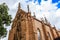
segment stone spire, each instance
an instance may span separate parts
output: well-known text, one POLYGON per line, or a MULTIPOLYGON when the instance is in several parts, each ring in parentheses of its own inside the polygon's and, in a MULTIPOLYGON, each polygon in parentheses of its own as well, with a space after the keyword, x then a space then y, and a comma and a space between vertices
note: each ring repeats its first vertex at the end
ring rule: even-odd
POLYGON ((20 3, 18 5, 18 10, 21 8, 20 3))
POLYGON ((33 12, 34 14, 34 19, 36 17, 35 12, 33 12))
POLYGON ((43 18, 45 18, 45 22, 48 23, 48 21, 46 17, 43 18))
POLYGON ((29 5, 27 5, 28 12, 28 16, 31 16, 31 13, 29 9, 29 5))
POLYGON ((28 11, 29 13, 29 5, 27 5, 28 11))

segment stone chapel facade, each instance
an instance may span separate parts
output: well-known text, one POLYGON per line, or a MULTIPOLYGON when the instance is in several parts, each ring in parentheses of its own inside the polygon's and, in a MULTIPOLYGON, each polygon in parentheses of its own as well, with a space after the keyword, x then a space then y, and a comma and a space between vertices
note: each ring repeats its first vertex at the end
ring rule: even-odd
POLYGON ((29 5, 28 8, 28 12, 23 11, 20 6, 20 4, 19 2, 18 10, 16 14, 15 19, 13 21, 11 29, 9 33, 9 37, 8 40, 54 40, 54 38, 56 38, 60 36, 60 32, 57 31, 55 27, 52 27, 50 23, 47 22, 47 19, 45 23, 43 20, 40 20, 36 19, 35 15, 33 16, 31 16, 31 12, 29 10, 29 5))

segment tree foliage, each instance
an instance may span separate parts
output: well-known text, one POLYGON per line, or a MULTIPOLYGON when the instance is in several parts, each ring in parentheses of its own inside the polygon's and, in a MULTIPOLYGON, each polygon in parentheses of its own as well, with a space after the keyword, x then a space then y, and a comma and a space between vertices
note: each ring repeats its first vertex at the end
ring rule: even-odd
POLYGON ((7 31, 5 27, 4 26, 4 25, 9 26, 11 22, 12 17, 10 17, 12 16, 8 14, 8 10, 9 10, 8 6, 4 3, 2 4, 0 4, 0 38, 3 37, 5 37, 7 33, 7 31))

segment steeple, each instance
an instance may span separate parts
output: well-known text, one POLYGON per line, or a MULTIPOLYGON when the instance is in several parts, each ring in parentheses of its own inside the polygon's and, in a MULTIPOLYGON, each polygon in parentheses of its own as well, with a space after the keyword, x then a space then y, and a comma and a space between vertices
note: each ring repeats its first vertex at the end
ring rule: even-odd
POLYGON ((18 10, 21 8, 20 3, 18 5, 18 10))
POLYGON ((27 5, 28 11, 29 13, 29 5, 27 5))

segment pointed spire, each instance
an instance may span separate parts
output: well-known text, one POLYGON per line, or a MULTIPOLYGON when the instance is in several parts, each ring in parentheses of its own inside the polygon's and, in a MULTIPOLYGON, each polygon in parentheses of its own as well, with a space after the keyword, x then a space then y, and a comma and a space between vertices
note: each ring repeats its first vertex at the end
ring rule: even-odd
POLYGON ((29 5, 27 5, 28 11, 29 13, 29 5))
POLYGON ((34 19, 36 17, 35 12, 33 12, 34 14, 34 19))
POLYGON ((18 7, 19 10, 21 7, 19 2, 18 7))
POLYGON ((48 21, 46 17, 43 18, 45 18, 45 22, 48 23, 48 21))

